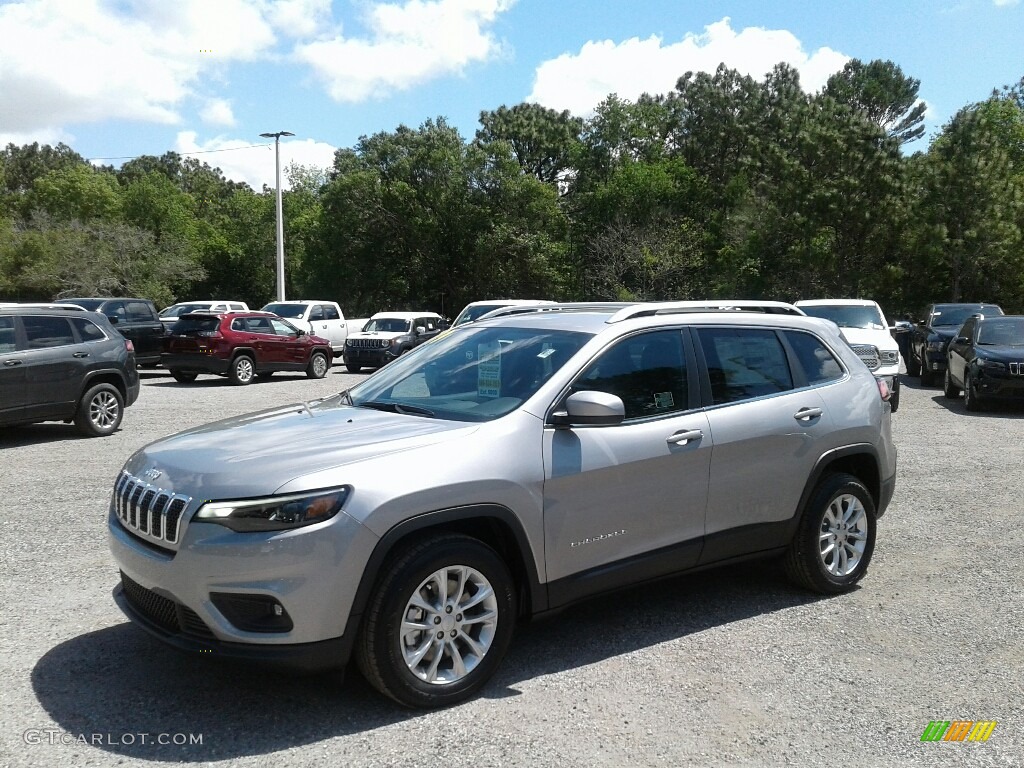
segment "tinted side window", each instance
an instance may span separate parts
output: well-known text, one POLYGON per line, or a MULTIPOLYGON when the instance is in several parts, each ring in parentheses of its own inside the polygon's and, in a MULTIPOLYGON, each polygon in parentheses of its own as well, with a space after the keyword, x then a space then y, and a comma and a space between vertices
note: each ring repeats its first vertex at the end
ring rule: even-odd
POLYGON ((74 317, 69 319, 76 329, 81 339, 86 342, 102 340, 106 338, 106 334, 94 323, 84 318, 78 317, 74 317))
POLYGON ((125 322, 127 318, 126 308, 124 302, 118 301, 113 301, 104 305, 102 312, 109 317, 110 316, 116 317, 118 322, 121 323, 125 322))
POLYGON ((0 354, 16 351, 16 343, 14 321, 14 317, 0 317, 0 354))
POLYGON ((786 337, 796 356, 805 374, 809 384, 819 384, 838 379, 843 376, 843 369, 828 348, 817 338, 811 334, 795 331, 786 331, 786 337))
POLYGON ((247 330, 247 325, 246 318, 234 318, 231 323, 231 330, 243 332, 247 330))
POLYGON ((270 319, 266 317, 249 317, 244 319, 245 327, 250 332, 266 334, 274 334, 274 329, 271 325, 270 319))
POLYGON ((626 420, 685 410, 688 406, 687 374, 681 336, 678 331, 666 330, 632 336, 622 340, 603 353, 585 370, 575 385, 575 390, 595 390, 611 393, 621 398, 624 404, 626 420))
POLYGON ((793 389, 793 382, 783 346, 773 330, 737 328, 700 328, 697 333, 707 363, 714 404, 728 403, 793 389))
POLYGON ((270 318, 270 322, 273 328, 273 332, 279 336, 294 337, 297 335, 296 330, 288 324, 278 319, 270 318))
POLYGON ((66 318, 60 317, 34 316, 26 316, 22 318, 29 349, 39 349, 74 344, 75 342, 70 323, 66 318))
POLYGON ((324 320, 324 314, 323 309, 321 305, 316 305, 311 308, 308 319, 311 322, 324 320))
POLYGON ((321 309, 325 320, 339 320, 340 316, 337 310, 334 306, 328 305, 322 305, 321 309))
POLYGON ((149 306, 143 302, 127 302, 127 312, 129 321, 134 322, 150 322, 156 319, 149 306))

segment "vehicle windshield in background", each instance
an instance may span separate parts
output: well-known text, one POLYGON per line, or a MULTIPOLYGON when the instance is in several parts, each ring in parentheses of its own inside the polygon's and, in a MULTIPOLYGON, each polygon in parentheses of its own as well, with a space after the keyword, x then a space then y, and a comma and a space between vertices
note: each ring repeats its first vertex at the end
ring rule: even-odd
POLYGON ((202 316, 186 315, 177 321, 170 331, 174 334, 196 335, 214 332, 218 330, 220 323, 220 318, 212 316, 202 316))
POLYGON ((366 332, 409 332, 411 320, 397 318, 377 318, 369 322, 363 330, 366 332))
POLYGON ((507 306, 499 302, 494 304, 482 305, 466 307, 453 322, 452 327, 457 327, 464 324, 474 322, 480 317, 489 312, 507 306))
POLYGON ((276 303, 266 305, 263 310, 277 315, 281 317, 293 319, 300 319, 306 309, 306 305, 302 304, 280 304, 276 303))
POLYGON ((990 305, 986 306, 979 305, 972 307, 952 307, 946 308, 938 306, 931 316, 929 326, 959 326, 970 317, 976 314, 997 315, 1003 314, 1000 308, 990 305))
POLYGON ((496 328, 470 328, 422 346, 391 363, 376 374, 345 393, 323 401, 315 407, 331 407, 343 404, 455 421, 486 422, 506 415, 531 396, 591 338, 591 334, 562 330, 500 327, 496 328))
POLYGON ((192 304, 168 307, 158 314, 162 318, 178 317, 185 314, 207 310, 213 305, 210 303, 203 304, 192 304))
POLYGON ((801 305, 801 309, 809 316, 830 320, 836 323, 840 328, 885 329, 882 318, 876 308, 872 306, 846 305, 801 305))
POLYGON ((978 339, 978 345, 1020 346, 1024 346, 1024 318, 1015 317, 981 323, 978 339))

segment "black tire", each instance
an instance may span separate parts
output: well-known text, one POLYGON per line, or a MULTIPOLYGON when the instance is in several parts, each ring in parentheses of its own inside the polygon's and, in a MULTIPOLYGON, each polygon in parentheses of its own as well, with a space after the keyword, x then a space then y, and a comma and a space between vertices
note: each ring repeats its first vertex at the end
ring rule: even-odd
POLYGON ((123 415, 124 403, 121 394, 113 385, 102 383, 89 388, 81 398, 74 419, 75 424, 80 433, 90 437, 106 436, 112 434, 120 425, 123 415))
POLYGON ((919 376, 921 371, 921 365, 912 352, 906 359, 906 367, 908 375, 914 377, 919 376))
POLYGON ((306 370, 307 377, 313 379, 321 379, 326 376, 331 364, 325 353, 318 351, 312 354, 306 370))
POLYGON ((275 371, 260 371, 255 374, 255 378, 265 381, 270 379, 274 375, 275 371))
POLYGON ((948 366, 944 378, 944 384, 943 388, 945 397, 952 399, 959 397, 961 392, 960 388, 955 386, 951 378, 950 371, 948 366))
POLYGON ((966 410, 972 412, 978 412, 983 411, 985 407, 981 398, 977 393, 977 387, 975 382, 971 378, 970 374, 965 375, 964 402, 966 410))
POLYGON ((358 373, 362 370, 362 366, 358 364, 352 363, 346 363, 346 369, 351 373, 358 373))
POLYGON ((927 370, 922 363, 920 370, 920 382, 922 386, 933 386, 935 377, 933 372, 927 370))
POLYGON ((784 567, 789 578, 799 585, 821 594, 835 594, 848 591, 865 575, 872 555, 875 541, 876 508, 870 493, 857 477, 845 473, 825 475, 815 488, 802 514, 797 532, 784 558, 784 567), (854 550, 861 537, 853 538, 857 534, 861 534, 864 548, 857 553, 858 560, 844 573, 834 573, 830 569, 843 570, 848 561, 839 560, 839 553, 848 553, 848 541, 853 540, 854 550), (859 527, 840 530, 829 522, 836 512, 844 515, 852 509, 859 527), (825 540, 825 544, 832 544, 832 551, 822 552, 822 533, 832 533, 832 541, 825 540))
POLYGON ((197 373, 191 373, 175 370, 171 370, 170 373, 175 380, 181 383, 191 383, 195 381, 197 377, 197 373))
POLYGON ((250 384, 255 376, 255 365, 252 357, 246 354, 240 354, 233 359, 230 366, 228 377, 232 384, 242 386, 250 384))
MULTIPOLYGON (((432 708, 452 705, 470 698, 482 688, 497 669, 508 647, 514 629, 516 597, 511 575, 504 561, 490 548, 477 539, 457 534, 439 534, 400 552, 385 565, 367 608, 355 651, 356 661, 363 675, 380 692, 407 707, 432 708), (439 641, 443 650, 434 671, 440 675, 456 676, 460 674, 453 662, 452 647, 466 663, 467 671, 456 679, 428 682, 413 672, 404 655, 405 646, 401 628, 409 610, 418 612, 414 619, 430 626, 439 625, 440 641, 434 639, 434 630, 410 632, 406 638, 428 649, 414 665, 425 664, 429 667, 437 656, 434 651, 439 641), (417 592, 426 601, 430 600, 432 580, 440 571, 462 567, 471 572, 460 595, 448 601, 443 613, 440 604, 434 618, 409 602, 417 592), (465 623, 458 604, 473 597, 477 576, 493 590, 487 601, 467 606, 465 623), (469 616, 470 610, 496 614, 497 623, 489 627, 476 616, 469 616), (474 648, 461 638, 463 632, 477 647, 489 641, 481 657, 474 659, 474 648), (459 641, 448 640, 449 633, 459 641)), ((450 589, 453 583, 447 576, 444 581, 450 589)))

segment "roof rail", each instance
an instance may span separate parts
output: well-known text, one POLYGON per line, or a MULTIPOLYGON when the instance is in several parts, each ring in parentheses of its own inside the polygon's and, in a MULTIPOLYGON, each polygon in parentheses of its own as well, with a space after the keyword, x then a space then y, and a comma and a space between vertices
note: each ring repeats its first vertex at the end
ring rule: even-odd
POLYGON ((697 300, 673 302, 649 302, 630 305, 620 310, 605 322, 614 323, 633 318, 669 314, 700 312, 754 312, 768 314, 780 314, 802 316, 807 314, 792 304, 777 301, 739 300, 721 299, 723 300, 697 300))
POLYGON ((477 318, 477 322, 484 320, 521 314, 534 313, 569 312, 602 311, 607 312, 633 306, 633 302, 565 302, 540 305, 528 305, 508 306, 495 309, 477 318))

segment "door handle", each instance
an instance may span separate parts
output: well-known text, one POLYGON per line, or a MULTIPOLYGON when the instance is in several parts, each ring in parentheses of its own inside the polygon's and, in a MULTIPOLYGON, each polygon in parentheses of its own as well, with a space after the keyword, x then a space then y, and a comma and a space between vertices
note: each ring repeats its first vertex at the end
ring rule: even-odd
POLYGON ((666 440, 667 444, 678 445, 686 444, 691 441, 696 441, 702 439, 703 435, 702 431, 698 429, 692 430, 685 430, 677 432, 669 436, 666 440))
POLYGON ((85 358, 89 356, 89 353, 80 351, 81 352, 76 352, 71 355, 75 358, 85 358))
POLYGON ((801 421, 808 421, 822 416, 823 410, 818 407, 807 407, 799 409, 794 415, 794 418, 801 421))
POLYGON ((11 367, 23 364, 21 360, 9 360, 4 362, 5 367, 11 367))

